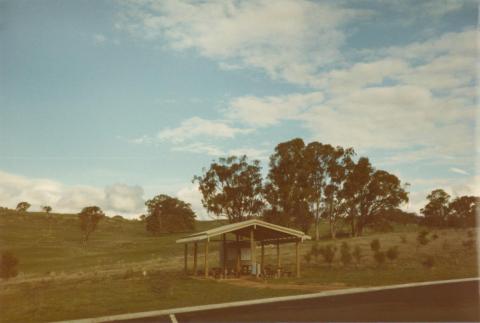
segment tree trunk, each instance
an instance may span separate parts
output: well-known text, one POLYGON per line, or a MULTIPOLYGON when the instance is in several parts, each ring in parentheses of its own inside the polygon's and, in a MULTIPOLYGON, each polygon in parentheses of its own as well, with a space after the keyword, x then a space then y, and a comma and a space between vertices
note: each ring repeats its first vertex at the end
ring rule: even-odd
POLYGON ((333 202, 330 203, 330 208, 329 213, 330 213, 329 217, 330 223, 330 231, 331 237, 332 239, 336 239, 336 230, 335 223, 336 225, 335 217, 333 213, 333 202))
POLYGON ((355 237, 356 233, 355 230, 356 232, 355 227, 355 217, 353 213, 352 212, 351 219, 351 236, 354 237, 355 237))

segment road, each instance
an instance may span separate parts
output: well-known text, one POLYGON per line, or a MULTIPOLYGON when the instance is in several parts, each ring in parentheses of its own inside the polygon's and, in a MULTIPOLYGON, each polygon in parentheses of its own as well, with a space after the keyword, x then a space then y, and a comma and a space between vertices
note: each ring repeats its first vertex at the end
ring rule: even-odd
MULTIPOLYGON (((174 314, 178 323, 197 322, 336 322, 380 322, 404 322, 408 321, 427 322, 458 322, 463 321, 480 322, 479 297, 479 280, 474 281, 460 282, 392 289, 343 295, 320 297, 316 298, 227 308, 174 314)), ((168 316, 130 320, 121 322, 172 322, 168 316)))

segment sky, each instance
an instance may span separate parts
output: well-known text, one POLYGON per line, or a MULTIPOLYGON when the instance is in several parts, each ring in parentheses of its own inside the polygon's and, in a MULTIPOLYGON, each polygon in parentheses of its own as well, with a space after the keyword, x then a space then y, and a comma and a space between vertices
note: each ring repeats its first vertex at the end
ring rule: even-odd
POLYGON ((299 137, 307 143, 313 141, 354 148, 358 156, 368 156, 375 168, 387 170, 409 184, 410 200, 403 209, 416 212, 424 206, 426 197, 432 189, 443 188, 452 196, 480 194, 475 161, 479 151, 476 143, 477 33, 478 1, 395 1, 311 1, 297 0, 208 1, 18 0, 0 2, 0 206, 13 208, 24 199, 32 204, 32 211, 49 204, 57 212, 78 212, 85 206, 98 205, 109 215, 121 215, 133 218, 145 212, 144 201, 160 194, 168 194, 189 202, 201 220, 210 218, 201 205, 201 196, 191 179, 218 157, 243 154, 262 162, 264 176, 268 171, 268 158, 278 143, 299 137))

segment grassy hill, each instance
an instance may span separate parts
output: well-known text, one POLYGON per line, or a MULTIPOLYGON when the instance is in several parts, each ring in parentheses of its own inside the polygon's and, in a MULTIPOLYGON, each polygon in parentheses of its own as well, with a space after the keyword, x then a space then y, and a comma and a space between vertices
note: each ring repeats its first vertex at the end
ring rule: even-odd
MULTIPOLYGON (((416 225, 396 226, 393 232, 381 233, 369 232, 363 237, 339 239, 335 241, 324 239, 318 242, 319 247, 335 243, 338 250, 342 242, 347 242, 351 249, 359 245, 362 255, 360 261, 344 265, 337 254, 331 266, 320 257, 317 262, 312 258, 309 263, 304 261, 302 279, 288 278, 267 281, 255 280, 217 281, 186 277, 183 273, 183 246, 175 244, 175 240, 186 234, 167 234, 160 236, 151 236, 145 232, 144 222, 108 218, 101 222, 89 241, 87 248, 82 247, 78 220, 75 215, 63 214, 53 214, 51 220, 43 213, 27 213, 24 217, 12 211, 3 211, 0 215, 0 251, 11 250, 20 260, 18 277, 0 283, 0 322, 28 322, 61 320, 121 313, 285 295, 356 286, 364 286, 478 276, 475 244, 467 242, 476 239, 476 229, 462 229, 430 230, 427 245, 421 245, 416 241, 419 229, 416 225), (398 258, 380 265, 375 262, 370 246, 371 239, 379 239, 382 251, 396 245, 399 253, 398 258), (431 268, 422 264, 429 256, 434 260, 431 268)), ((293 268, 294 252, 293 246, 286 245, 281 247, 285 266, 293 268)), ((197 232, 223 224, 219 221, 197 222, 197 232)), ((274 249, 266 247, 266 263, 275 263, 274 249)), ((215 244, 210 252, 212 267, 218 259, 215 244)), ((306 242, 302 248, 302 253, 307 254, 315 242, 306 242)), ((326 226, 321 228, 323 235, 327 230, 326 226)))

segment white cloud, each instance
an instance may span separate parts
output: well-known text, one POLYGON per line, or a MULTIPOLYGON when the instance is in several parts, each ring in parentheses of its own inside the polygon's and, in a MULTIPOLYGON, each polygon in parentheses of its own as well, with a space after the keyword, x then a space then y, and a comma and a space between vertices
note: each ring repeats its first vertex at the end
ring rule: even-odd
POLYGON ((260 160, 266 160, 268 157, 268 151, 263 149, 259 149, 248 147, 243 147, 226 150, 220 148, 214 145, 200 142, 193 143, 181 146, 177 146, 173 148, 174 151, 189 152, 189 153, 204 154, 209 155, 214 157, 237 156, 241 156, 245 155, 251 160, 257 159, 260 160))
POLYGON ((114 184, 103 189, 91 186, 68 186, 56 181, 45 179, 31 179, 21 176, 0 171, 0 204, 14 209, 19 201, 28 201, 32 206, 32 210, 39 210, 40 206, 45 205, 49 205, 53 208, 54 212, 64 212, 77 213, 84 207, 94 205, 101 207, 107 215, 121 214, 131 218, 137 216, 144 211, 143 189, 138 186, 130 186, 123 184, 114 184))
POLYGON ((156 139, 163 141, 170 141, 175 143, 179 143, 189 139, 196 139, 201 136, 212 138, 233 138, 238 134, 246 134, 251 133, 254 129, 240 128, 236 128, 229 125, 226 121, 212 120, 208 120, 197 117, 192 117, 192 118, 182 121, 179 127, 173 128, 167 128, 159 132, 156 139))
POLYGON ((276 124, 281 121, 287 119, 294 119, 302 112, 310 107, 314 104, 318 104, 322 102, 324 97, 320 91, 306 94, 295 94, 275 97, 273 96, 261 98, 252 96, 239 97, 232 100, 226 113, 227 117, 233 120, 249 124, 255 126, 268 126, 276 124))
POLYGON ((466 171, 462 169, 454 167, 450 168, 450 171, 455 173, 464 175, 468 175, 470 174, 466 171))
POLYGON ((182 188, 176 193, 176 197, 190 204, 197 216, 196 219, 199 220, 211 220, 212 216, 209 215, 206 210, 203 206, 201 201, 202 197, 201 192, 200 192, 197 184, 192 184, 182 188))
POLYGON ((93 40, 95 44, 101 44, 105 43, 105 42, 107 39, 105 35, 101 34, 97 34, 99 33, 93 35, 93 40))
POLYGON ((342 60, 342 52, 338 49, 344 44, 346 36, 340 28, 356 19, 371 14, 364 10, 355 10, 343 8, 331 3, 299 0, 295 1, 291 0, 269 1, 265 0, 243 1, 214 1, 204 2, 171 0, 158 2, 148 1, 131 1, 125 7, 120 19, 116 25, 118 29, 126 30, 135 36, 149 40, 161 39, 167 42, 168 46, 176 50, 196 49, 202 56, 217 59, 224 63, 221 67, 240 66, 259 68, 265 71, 273 78, 281 78, 291 82, 304 84, 315 75, 316 71, 320 68, 342 60))

